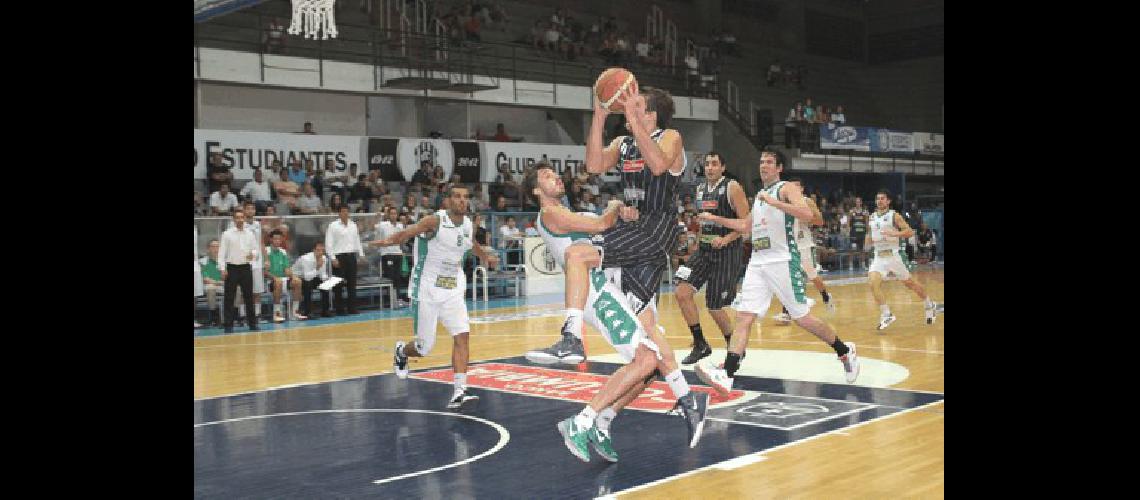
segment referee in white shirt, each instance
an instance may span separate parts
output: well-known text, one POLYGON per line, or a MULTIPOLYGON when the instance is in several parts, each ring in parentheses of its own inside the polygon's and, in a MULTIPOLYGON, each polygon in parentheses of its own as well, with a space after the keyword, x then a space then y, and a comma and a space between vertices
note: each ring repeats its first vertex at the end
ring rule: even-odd
POLYGON ((347 205, 342 205, 338 211, 339 219, 330 223, 326 231, 325 242, 326 252, 336 257, 333 261, 334 274, 345 281, 337 285, 334 290, 334 306, 338 315, 344 315, 346 308, 342 298, 344 288, 348 287, 348 297, 347 314, 357 314, 356 303, 357 255, 361 257, 365 256, 356 224, 349 219, 349 209, 347 205))
POLYGON ((218 264, 224 281, 224 332, 233 333, 233 305, 237 287, 241 286, 250 331, 258 331, 257 318, 253 308, 253 278, 251 262, 253 262, 259 249, 257 238, 245 227, 245 212, 238 210, 233 213, 234 226, 223 232, 220 243, 218 264))

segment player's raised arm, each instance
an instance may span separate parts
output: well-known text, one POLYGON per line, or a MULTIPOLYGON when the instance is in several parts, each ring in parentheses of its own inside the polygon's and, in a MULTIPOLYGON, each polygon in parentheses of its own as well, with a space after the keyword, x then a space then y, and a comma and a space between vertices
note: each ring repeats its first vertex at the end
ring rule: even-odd
POLYGON ((589 134, 587 138, 586 151, 586 169, 588 173, 601 174, 616 166, 619 156, 618 147, 623 136, 616 137, 608 146, 603 146, 603 136, 605 125, 605 121, 608 111, 594 98, 594 113, 589 134))
POLYGON ((436 230, 439 225, 439 217, 434 214, 425 217, 415 224, 393 234, 387 238, 372 241, 369 245, 378 246, 389 246, 398 245, 420 234, 436 230))

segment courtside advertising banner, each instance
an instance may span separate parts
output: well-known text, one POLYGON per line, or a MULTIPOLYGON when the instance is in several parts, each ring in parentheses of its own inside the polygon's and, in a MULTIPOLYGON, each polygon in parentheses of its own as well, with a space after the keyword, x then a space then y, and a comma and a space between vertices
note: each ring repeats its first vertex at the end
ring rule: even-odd
MULTIPOLYGON (((514 175, 515 181, 521 183, 526 168, 543 159, 548 160, 560 175, 568 168, 575 174, 585 169, 585 146, 499 142, 481 142, 483 167, 481 177, 481 182, 493 182, 500 171, 500 167, 504 166, 514 175)), ((620 182, 620 174, 614 165, 601 177, 603 182, 620 182)))
POLYGON ((433 170, 436 165, 444 170, 444 180, 449 179, 454 168, 454 154, 451 141, 442 139, 414 138, 399 138, 397 160, 400 171, 404 176, 405 180, 410 181, 423 162, 429 162, 433 170))
POLYGON ((923 154, 938 155, 944 155, 944 134, 921 132, 913 132, 915 150, 923 154))
POLYGON ((564 277, 562 269, 557 264, 553 256, 548 250, 544 240, 540 237, 526 237, 524 243, 526 284, 525 291, 528 296, 560 292, 564 290, 564 277))
POLYGON ((871 151, 870 136, 876 133, 876 129, 867 127, 836 126, 833 124, 819 124, 820 140, 820 149, 842 149, 864 151, 871 151))
POLYGON ((206 179, 209 154, 220 153, 223 158, 223 165, 229 168, 235 180, 253 179, 254 168, 268 169, 275 160, 279 160, 283 168, 288 168, 293 159, 300 160, 303 166, 306 160, 312 160, 315 168, 323 169, 327 160, 332 160, 338 172, 346 172, 351 163, 357 163, 359 172, 363 171, 363 152, 366 146, 365 138, 358 136, 317 135, 305 134, 239 131, 204 129, 194 129, 195 167, 194 179, 206 179))
POLYGON ((398 138, 368 138, 368 148, 367 152, 368 160, 368 171, 379 171, 381 179, 388 181, 406 181, 411 180, 402 178, 402 174, 397 164, 398 138))

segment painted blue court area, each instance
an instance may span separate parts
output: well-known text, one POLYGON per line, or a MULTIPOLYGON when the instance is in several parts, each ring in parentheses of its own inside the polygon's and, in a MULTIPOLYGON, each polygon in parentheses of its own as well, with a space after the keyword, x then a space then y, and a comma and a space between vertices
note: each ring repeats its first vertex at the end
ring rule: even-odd
MULTIPOLYGON (((443 408, 453 389, 450 384, 387 374, 194 401, 195 496, 232 498, 335 497, 414 498, 589 498, 613 493, 803 439, 941 401, 944 394, 739 376, 734 387, 747 395, 712 408, 698 447, 689 449, 683 419, 656 411, 626 409, 612 424, 613 440, 621 461, 611 465, 595 454, 585 464, 567 452, 555 424, 583 408, 583 402, 482 388, 469 389, 482 399, 455 413, 443 408)), ((620 367, 616 364, 591 362, 587 372, 608 375, 620 367)), ((492 361, 499 364, 534 367, 520 356, 492 361)), ((686 372, 690 384, 701 385, 694 373, 686 372)), ((567 376, 581 373, 566 367, 567 376)))

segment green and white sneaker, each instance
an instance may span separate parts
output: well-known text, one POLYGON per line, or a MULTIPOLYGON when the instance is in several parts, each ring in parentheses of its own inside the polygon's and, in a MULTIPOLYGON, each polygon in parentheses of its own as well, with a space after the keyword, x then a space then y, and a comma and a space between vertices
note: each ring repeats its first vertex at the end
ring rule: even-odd
POLYGON ((576 425, 573 416, 558 423, 557 427, 564 439, 564 444, 570 452, 584 462, 589 462, 589 450, 588 445, 589 437, 588 435, 589 429, 584 429, 576 425))
POLYGON ((612 440, 608 431, 602 430, 595 425, 588 432, 589 439, 595 451, 604 459, 610 462, 618 462, 618 456, 612 445, 612 440))

